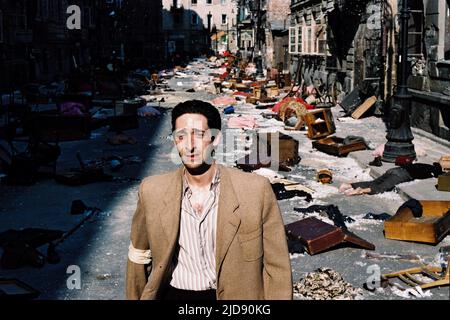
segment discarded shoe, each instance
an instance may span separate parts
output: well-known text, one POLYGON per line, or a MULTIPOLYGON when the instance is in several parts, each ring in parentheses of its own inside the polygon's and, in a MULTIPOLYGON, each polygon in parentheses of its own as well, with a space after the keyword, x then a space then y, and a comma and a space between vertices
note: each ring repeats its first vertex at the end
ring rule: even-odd
POLYGON ((369 165, 372 166, 381 167, 383 165, 381 159, 381 157, 379 156, 377 157, 375 157, 373 161, 369 162, 369 165))

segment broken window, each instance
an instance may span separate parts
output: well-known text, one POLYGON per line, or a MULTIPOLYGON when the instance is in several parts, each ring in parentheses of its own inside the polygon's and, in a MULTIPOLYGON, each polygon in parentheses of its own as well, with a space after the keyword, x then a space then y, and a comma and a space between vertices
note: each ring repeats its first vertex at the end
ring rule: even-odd
POLYGON ((423 38, 424 16, 423 0, 409 0, 408 5, 409 3, 410 13, 411 15, 408 24, 408 56, 422 56, 423 52, 423 46, 422 42, 423 38))

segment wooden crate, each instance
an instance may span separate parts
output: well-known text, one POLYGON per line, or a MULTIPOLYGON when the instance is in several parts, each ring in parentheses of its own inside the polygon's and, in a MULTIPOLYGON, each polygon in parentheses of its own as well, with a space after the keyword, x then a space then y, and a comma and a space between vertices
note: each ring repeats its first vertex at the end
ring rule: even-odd
POLYGON ((277 159, 274 159, 274 154, 272 154, 272 135, 274 135, 274 138, 278 143, 278 162, 286 165, 291 166, 295 165, 299 163, 301 159, 298 153, 299 145, 299 141, 288 135, 277 132, 273 133, 268 133, 266 137, 263 133, 257 137, 262 140, 263 145, 268 149, 268 154, 272 157, 272 161, 276 161, 277 159))
POLYGON ((450 231, 450 201, 419 201, 423 207, 423 215, 419 218, 415 218, 409 208, 403 208, 397 211, 396 215, 385 221, 384 226, 385 237, 389 239, 411 241, 435 244, 439 243, 450 231))
POLYGON ((343 157, 348 155, 348 153, 355 151, 363 150, 367 149, 365 142, 359 141, 346 145, 343 144, 344 138, 333 136, 322 139, 318 140, 312 142, 312 146, 318 150, 328 154, 343 157))
POLYGON ((308 127, 308 131, 307 136, 311 139, 319 139, 334 134, 336 129, 334 123, 332 114, 330 109, 316 109, 310 111, 304 116, 305 120, 308 127))
POLYGON ((440 191, 450 191, 450 173, 447 173, 443 174, 438 177, 438 185, 437 189, 440 191))

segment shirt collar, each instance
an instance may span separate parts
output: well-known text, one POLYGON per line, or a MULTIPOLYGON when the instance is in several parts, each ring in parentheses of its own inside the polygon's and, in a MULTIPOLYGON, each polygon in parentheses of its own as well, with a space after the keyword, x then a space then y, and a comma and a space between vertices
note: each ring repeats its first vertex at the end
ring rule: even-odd
MULTIPOLYGON (((220 182, 220 170, 218 165, 216 165, 216 170, 213 178, 210 185, 210 191, 214 191, 217 187, 220 182)), ((186 177, 186 170, 184 167, 183 172, 183 195, 185 195, 187 191, 191 192, 193 192, 192 191, 189 185, 188 181, 186 177)))

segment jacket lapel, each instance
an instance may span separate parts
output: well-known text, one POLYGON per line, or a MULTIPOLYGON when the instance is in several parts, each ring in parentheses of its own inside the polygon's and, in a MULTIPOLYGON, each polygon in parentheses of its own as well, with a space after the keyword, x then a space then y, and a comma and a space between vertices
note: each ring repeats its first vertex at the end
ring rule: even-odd
POLYGON ((220 183, 220 190, 217 223, 216 246, 216 271, 219 275, 222 263, 230 245, 236 234, 241 222, 238 209, 239 203, 233 188, 229 171, 226 167, 220 165, 221 174, 220 183))
POLYGON ((179 230, 181 208, 182 186, 182 176, 183 168, 181 167, 174 172, 172 177, 170 177, 170 183, 165 193, 165 196, 163 200, 164 207, 159 211, 161 224, 170 248, 169 253, 173 250, 177 241, 179 230))

